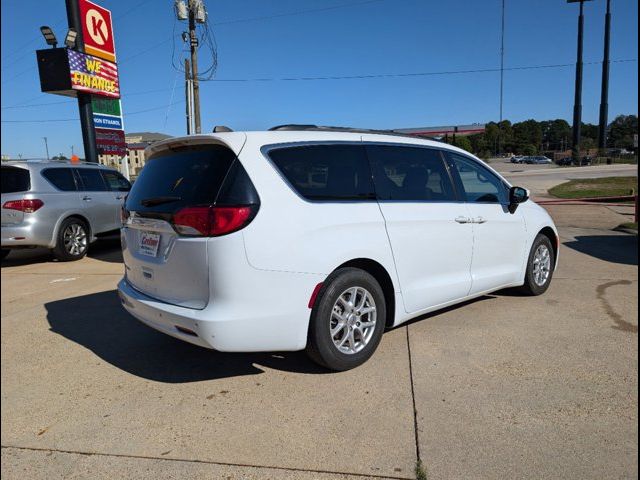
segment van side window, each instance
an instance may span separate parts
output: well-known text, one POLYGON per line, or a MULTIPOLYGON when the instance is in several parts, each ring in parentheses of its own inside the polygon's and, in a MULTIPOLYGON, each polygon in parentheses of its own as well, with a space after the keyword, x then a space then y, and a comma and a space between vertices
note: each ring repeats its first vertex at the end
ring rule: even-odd
POLYGON ((117 172, 108 170, 101 170, 102 174, 111 191, 127 192, 130 190, 131 186, 128 180, 124 176, 117 172))
POLYGON ((367 152, 373 169, 377 199, 382 200, 425 201, 456 201, 456 195, 443 159, 439 151, 434 149, 406 146, 367 145, 367 152))
POLYGON ((448 153, 455 171, 459 177, 460 183, 465 195, 467 202, 476 203, 507 203, 507 191, 501 179, 496 176, 476 161, 458 154, 448 153))
POLYGON ((78 174, 81 181, 81 191, 107 191, 109 190, 99 170, 90 168, 77 168, 76 170, 78 174))
POLYGON ((48 168, 42 171, 42 176, 48 180, 53 186, 62 191, 76 191, 77 189, 72 168, 48 168))
POLYGON ((360 145, 338 144, 330 145, 318 144, 274 149, 269 152, 269 157, 298 194, 309 200, 320 201, 374 200, 374 194, 370 169, 364 147, 360 145))

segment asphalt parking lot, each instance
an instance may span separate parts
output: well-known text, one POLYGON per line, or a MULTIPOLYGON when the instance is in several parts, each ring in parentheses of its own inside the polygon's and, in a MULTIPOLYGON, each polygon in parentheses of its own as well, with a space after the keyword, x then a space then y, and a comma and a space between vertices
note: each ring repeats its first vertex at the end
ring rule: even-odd
POLYGON ((302 353, 222 354, 182 343, 139 324, 121 308, 114 290, 123 270, 117 243, 100 244, 89 257, 73 264, 55 263, 43 251, 14 254, 2 263, 1 406, 2 479, 103 478, 352 479, 359 478, 414 478, 418 455, 429 479, 532 478, 574 479, 637 478, 638 428, 638 253, 637 237, 609 230, 616 220, 601 211, 589 216, 583 207, 552 207, 562 238, 560 267, 547 294, 532 299, 507 290, 425 317, 387 333, 374 357, 362 367, 343 373, 328 373, 313 365, 302 353))

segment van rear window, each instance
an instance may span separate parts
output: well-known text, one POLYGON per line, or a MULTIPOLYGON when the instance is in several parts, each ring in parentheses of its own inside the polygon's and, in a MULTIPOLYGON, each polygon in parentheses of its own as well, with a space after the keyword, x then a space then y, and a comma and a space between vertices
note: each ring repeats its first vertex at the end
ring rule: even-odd
POLYGON ((30 191, 30 175, 29 170, 26 169, 8 166, 2 166, 1 171, 1 193, 4 194, 30 191))
POLYGON ((187 206, 206 205, 213 205, 223 182, 236 156, 228 147, 216 145, 191 147, 183 150, 167 152, 151 158, 144 167, 129 194, 126 205, 127 210, 141 212, 172 213, 187 206))

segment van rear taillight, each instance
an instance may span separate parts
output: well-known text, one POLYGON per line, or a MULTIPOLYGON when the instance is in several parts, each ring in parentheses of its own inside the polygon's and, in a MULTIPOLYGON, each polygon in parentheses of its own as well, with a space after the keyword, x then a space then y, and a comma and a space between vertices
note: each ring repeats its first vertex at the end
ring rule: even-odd
POLYGON ((6 209, 21 211, 25 213, 32 213, 36 211, 44 205, 44 201, 37 199, 24 199, 22 200, 16 200, 8 201, 3 204, 3 208, 6 209))
POLYGON ((179 210, 173 216, 173 227, 179 234, 193 236, 219 236, 228 234, 239 230, 247 226, 253 218, 258 207, 254 205, 249 206, 225 206, 187 207, 179 210))

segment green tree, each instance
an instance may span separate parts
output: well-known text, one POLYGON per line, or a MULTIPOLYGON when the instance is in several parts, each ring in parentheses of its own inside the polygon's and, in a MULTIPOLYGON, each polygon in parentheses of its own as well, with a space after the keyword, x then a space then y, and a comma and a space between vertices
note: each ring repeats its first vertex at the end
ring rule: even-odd
POLYGON ((541 122, 541 125, 543 133, 543 145, 545 150, 558 150, 568 148, 569 142, 571 138, 572 130, 570 125, 565 119, 556 119, 553 120, 541 122))
POLYGON ((629 150, 633 149, 633 138, 634 134, 638 134, 638 117, 635 115, 620 115, 611 122, 608 129, 608 145, 612 147, 629 149, 629 150))
POLYGON ((525 147, 533 146, 537 151, 542 142, 543 137, 541 124, 533 119, 531 119, 517 123, 513 125, 513 146, 516 153, 525 153, 524 150, 525 147))
POLYGON ((472 146, 471 142, 468 137, 458 135, 453 142, 453 146, 454 145, 460 148, 469 152, 472 152, 472 146))

